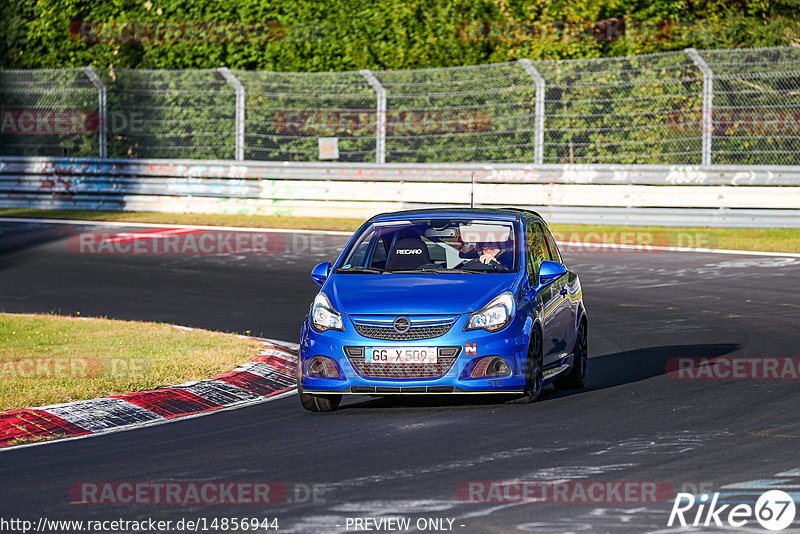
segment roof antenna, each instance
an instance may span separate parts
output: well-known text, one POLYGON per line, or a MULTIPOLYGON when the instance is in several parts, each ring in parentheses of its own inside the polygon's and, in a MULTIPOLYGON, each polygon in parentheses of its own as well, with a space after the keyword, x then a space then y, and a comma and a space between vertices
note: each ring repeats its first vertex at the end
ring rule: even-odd
POLYGON ((474 172, 475 171, 471 172, 471 179, 470 200, 470 208, 474 208, 474 196, 475 176, 474 172))

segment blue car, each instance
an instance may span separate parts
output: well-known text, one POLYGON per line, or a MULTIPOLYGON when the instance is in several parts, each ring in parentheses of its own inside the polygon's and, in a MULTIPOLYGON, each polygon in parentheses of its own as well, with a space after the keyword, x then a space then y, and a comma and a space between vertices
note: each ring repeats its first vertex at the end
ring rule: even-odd
POLYGON ((565 267, 553 237, 543 219, 533 211, 518 209, 428 209, 381 214, 363 223, 334 263, 325 262, 316 266, 310 275, 321 287, 301 327, 298 391, 302 406, 311 411, 334 411, 345 393, 378 396, 396 394, 505 394, 510 402, 535 402, 545 384, 552 382, 556 388, 583 388, 587 366, 587 322, 579 277, 565 267))

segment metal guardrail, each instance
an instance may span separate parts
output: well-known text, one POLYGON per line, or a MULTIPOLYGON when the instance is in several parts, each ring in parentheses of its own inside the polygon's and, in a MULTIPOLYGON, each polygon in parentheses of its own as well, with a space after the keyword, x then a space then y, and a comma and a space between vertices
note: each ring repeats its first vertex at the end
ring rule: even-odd
POLYGON ((525 183, 617 184, 644 185, 729 185, 800 186, 800 166, 717 165, 704 167, 697 165, 630 165, 616 164, 555 165, 460 163, 428 164, 395 164, 247 161, 243 162, 227 160, 58 158, 46 157, 0 157, 0 174, 87 175, 186 178, 268 179, 285 180, 418 181, 465 183, 470 182, 474 173, 476 182, 525 183))
POLYGON ((0 158, 0 207, 88 209, 269 214, 365 218, 377 212, 428 206, 465 205, 500 206, 508 205, 535 208, 555 222, 649 225, 653 224, 715 226, 800 227, 800 167, 732 166, 605 165, 439 164, 422 165, 406 164, 279 163, 257 161, 129 160, 32 158, 0 158))

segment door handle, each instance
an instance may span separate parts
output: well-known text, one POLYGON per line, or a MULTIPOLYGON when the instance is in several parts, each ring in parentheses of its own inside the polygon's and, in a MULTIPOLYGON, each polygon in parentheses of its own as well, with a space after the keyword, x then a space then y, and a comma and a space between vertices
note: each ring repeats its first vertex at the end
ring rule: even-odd
POLYGON ((564 296, 565 295, 566 295, 568 291, 567 290, 566 288, 562 288, 560 291, 560 295, 564 296))

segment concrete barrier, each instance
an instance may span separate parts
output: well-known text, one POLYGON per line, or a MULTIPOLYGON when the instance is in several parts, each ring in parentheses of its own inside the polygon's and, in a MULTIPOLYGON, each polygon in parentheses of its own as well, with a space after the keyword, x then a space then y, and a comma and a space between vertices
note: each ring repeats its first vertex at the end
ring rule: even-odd
POLYGON ((800 227, 800 167, 619 165, 423 164, 373 164, 144 160, 62 159, 54 158, 1 158, 0 163, 0 208, 94 209, 172 212, 266 214, 270 215, 365 218, 379 212, 422 207, 445 206, 516 206, 537 209, 553 222, 575 223, 700 225, 707 226, 800 227))

